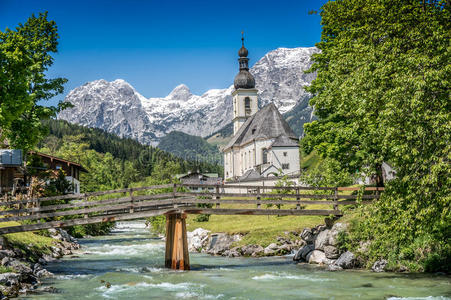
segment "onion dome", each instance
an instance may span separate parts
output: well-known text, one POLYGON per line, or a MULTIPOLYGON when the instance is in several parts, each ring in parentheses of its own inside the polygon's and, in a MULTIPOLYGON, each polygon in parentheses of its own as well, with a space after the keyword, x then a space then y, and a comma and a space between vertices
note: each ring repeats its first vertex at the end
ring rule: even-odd
POLYGON ((235 89, 250 89, 255 88, 255 80, 248 70, 241 70, 236 76, 234 80, 234 85, 235 89))
POLYGON ((255 80, 251 73, 249 71, 248 63, 249 59, 247 58, 248 52, 248 51, 244 46, 244 37, 242 37, 242 46, 238 52, 238 54, 240 58, 238 59, 239 63, 239 72, 236 76, 234 80, 234 85, 235 89, 250 89, 255 88, 255 80))
POLYGON ((247 57, 248 55, 248 51, 244 46, 243 44, 242 46, 238 52, 239 57, 247 57))

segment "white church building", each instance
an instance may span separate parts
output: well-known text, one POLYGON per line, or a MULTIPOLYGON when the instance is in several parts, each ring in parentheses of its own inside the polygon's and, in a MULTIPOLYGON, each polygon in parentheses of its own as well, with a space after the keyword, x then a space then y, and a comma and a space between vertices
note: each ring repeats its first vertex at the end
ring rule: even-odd
POLYGON ((242 46, 238 53, 239 57, 239 72, 234 80, 233 105, 233 136, 229 143, 223 148, 224 158, 224 180, 256 180, 272 176, 289 175, 298 175, 300 171, 299 149, 298 138, 272 102, 259 110, 257 91, 254 77, 250 74, 248 64, 248 51, 244 46, 244 39, 242 38, 242 46))

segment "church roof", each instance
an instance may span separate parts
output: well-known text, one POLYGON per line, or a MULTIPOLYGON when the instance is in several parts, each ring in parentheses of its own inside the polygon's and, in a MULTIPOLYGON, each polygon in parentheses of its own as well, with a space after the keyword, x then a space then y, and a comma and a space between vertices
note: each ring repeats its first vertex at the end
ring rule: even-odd
POLYGON ((288 137, 285 135, 279 135, 271 145, 271 147, 286 147, 299 146, 298 142, 293 140, 293 139, 288 137))
POLYGON ((240 128, 236 134, 226 146, 224 149, 227 149, 233 146, 240 146, 256 139, 265 139, 276 138, 284 135, 288 139, 298 140, 298 138, 273 103, 270 103, 252 116, 248 118, 244 124, 240 128))

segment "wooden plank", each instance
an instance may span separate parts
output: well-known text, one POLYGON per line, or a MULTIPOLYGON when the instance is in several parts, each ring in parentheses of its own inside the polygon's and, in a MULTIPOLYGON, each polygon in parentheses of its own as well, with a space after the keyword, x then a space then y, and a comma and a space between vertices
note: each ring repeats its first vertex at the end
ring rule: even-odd
MULTIPOLYGON (((263 186, 249 185, 228 185, 202 184, 177 184, 177 186, 190 187, 207 187, 214 188, 218 186, 222 189, 233 188, 254 189, 258 187, 262 187, 263 186)), ((333 190, 336 188, 332 187, 297 187, 301 190, 333 190)), ((268 186, 263 187, 266 189, 293 190, 296 188, 296 187, 284 187, 268 186)))
MULTIPOLYGON (((361 189, 361 187, 338 187, 337 189, 340 191, 360 191, 361 189)), ((364 190, 367 191, 384 191, 384 187, 365 187, 364 190)))
POLYGON ((184 213, 193 214, 206 214, 229 215, 320 215, 324 216, 335 215, 339 216, 342 215, 342 212, 338 210, 298 210, 294 209, 290 210, 274 209, 226 209, 204 208, 186 208, 184 209, 180 208, 184 213))
MULTIPOLYGON (((294 194, 269 194, 265 193, 263 194, 259 194, 260 197, 269 198, 273 198, 304 199, 328 199, 335 200, 335 194, 328 195, 324 195, 294 194)), ((223 198, 225 197, 229 199, 233 199, 235 197, 242 199, 243 198, 255 198, 259 195, 255 194, 251 194, 229 193, 219 193, 220 197, 223 198)), ((179 192, 175 194, 178 196, 188 196, 211 197, 217 197, 217 193, 210 193, 188 192, 179 192)), ((338 199, 358 199, 361 198, 357 195, 338 195, 338 199)), ((362 195, 361 199, 377 199, 380 197, 377 195, 362 195)), ((265 199, 261 200, 264 201, 265 199)))
POLYGON ((76 225, 82 225, 98 223, 107 222, 141 219, 143 218, 165 214, 174 212, 180 212, 177 210, 173 208, 169 209, 151 210, 143 212, 136 212, 132 214, 120 214, 105 216, 99 216, 93 217, 67 220, 46 222, 44 223, 31 224, 16 226, 6 227, 0 228, 0 234, 16 233, 17 232, 34 231, 44 229, 57 228, 64 227, 68 227, 76 225))
MULTIPOLYGON (((104 212, 125 209, 130 209, 132 203, 125 203, 127 204, 108 206, 96 206, 91 208, 87 208, 75 210, 71 210, 55 212, 40 214, 35 214, 24 216, 16 216, 10 217, 0 218, 0 223, 9 221, 30 220, 37 220, 43 218, 50 218, 60 216, 70 216, 98 212, 104 212)), ((155 200, 151 201, 144 202, 134 203, 134 208, 152 208, 156 209, 164 205, 173 204, 173 199, 168 199, 160 202, 155 200)), ((180 204, 184 204, 188 202, 183 199, 180 199, 180 204)))
MULTIPOLYGON (((5 215, 22 213, 33 212, 54 211, 60 209, 76 208, 81 207, 92 206, 96 206, 104 204, 111 204, 127 202, 131 201, 131 197, 124 197, 120 198, 116 198, 104 200, 82 201, 66 204, 42 206, 39 208, 32 208, 20 209, 8 210, 0 211, 0 215, 5 215)), ((159 199, 172 196, 172 193, 165 193, 167 194, 148 195, 134 196, 134 201, 141 201, 146 200, 159 199)))

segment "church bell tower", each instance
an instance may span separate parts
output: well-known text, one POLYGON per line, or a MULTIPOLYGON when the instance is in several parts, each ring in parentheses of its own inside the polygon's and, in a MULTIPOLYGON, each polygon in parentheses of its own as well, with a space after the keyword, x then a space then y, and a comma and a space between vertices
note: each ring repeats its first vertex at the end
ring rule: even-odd
POLYGON ((235 135, 248 118, 258 111, 258 101, 257 90, 255 87, 255 79, 249 71, 248 60, 248 50, 244 46, 244 37, 242 37, 242 46, 238 52, 239 58, 239 71, 234 80, 234 85, 235 89, 232 94, 233 102, 233 119, 234 135, 235 135))

